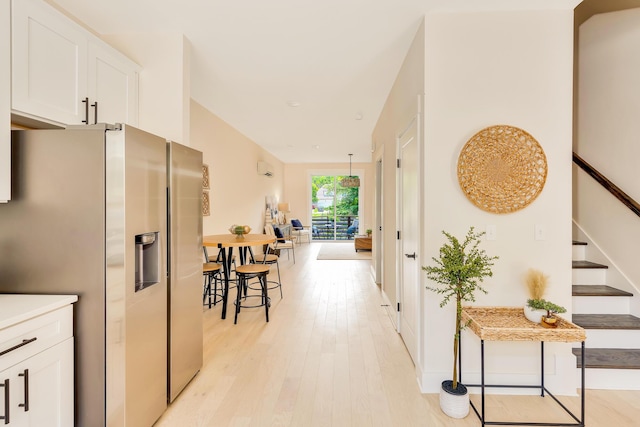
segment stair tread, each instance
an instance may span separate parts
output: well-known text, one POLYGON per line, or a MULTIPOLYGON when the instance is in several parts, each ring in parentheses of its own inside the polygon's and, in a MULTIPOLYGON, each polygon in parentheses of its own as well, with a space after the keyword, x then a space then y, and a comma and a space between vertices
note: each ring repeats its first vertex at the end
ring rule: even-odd
MULTIPOLYGON (((585 348, 585 368, 620 369, 640 369, 640 349, 619 349, 597 348, 585 348)), ((578 348, 573 348, 573 354, 577 356, 577 367, 581 368, 581 359, 580 357, 582 349, 578 348)))
POLYGON ((577 260, 579 261, 574 260, 573 262, 572 260, 572 268, 578 268, 583 269, 587 268, 608 269, 608 266, 606 265, 584 260, 577 260))
POLYGON ((573 323, 586 329, 612 329, 635 330, 640 330, 640 318, 629 314, 573 314, 572 319, 573 323))
POLYGON ((587 243, 585 242, 574 240, 572 240, 572 245, 587 245, 587 243))
POLYGON ((633 296, 633 294, 623 290, 619 289, 606 285, 572 285, 572 296, 623 296, 628 297, 633 296))

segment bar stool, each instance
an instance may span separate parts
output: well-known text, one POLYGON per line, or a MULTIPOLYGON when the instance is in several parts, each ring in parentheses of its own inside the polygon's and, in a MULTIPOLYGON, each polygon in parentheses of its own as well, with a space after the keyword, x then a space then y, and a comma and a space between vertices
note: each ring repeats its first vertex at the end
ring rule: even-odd
MULTIPOLYGON (((279 287, 281 298, 283 297, 282 290, 282 286, 279 267, 279 257, 274 254, 266 254, 266 253, 261 256, 256 256, 255 263, 258 264, 264 264, 270 266, 276 264, 277 270, 278 280, 267 280, 267 284, 271 284, 267 289, 271 290, 279 287)), ((254 290, 258 290, 258 289, 250 285, 249 288, 254 290)))
MULTIPOLYGON (((222 268, 221 264, 211 262, 203 263, 204 288, 203 295, 203 306, 208 296, 208 306, 210 309, 212 304, 215 306, 217 302, 221 301, 223 296, 222 293, 218 294, 218 289, 217 285, 219 280, 221 280, 220 273, 222 268), (212 290, 212 281, 213 283, 213 293, 212 290), (213 302, 212 299, 212 293, 213 295, 213 302)), ((223 292, 223 288, 221 285, 221 292, 223 292)))
MULTIPOLYGON (((205 262, 216 263, 218 263, 222 265, 222 259, 221 254, 219 251, 215 256, 213 255, 210 256, 208 253, 208 250, 206 246, 203 246, 203 250, 204 258, 205 262)), ((231 261, 232 266, 229 273, 231 274, 235 270, 236 262, 236 254, 233 254, 231 261)), ((223 269, 226 266, 222 266, 223 269)))
POLYGON ((236 267, 237 288, 236 303, 234 322, 236 324, 241 307, 252 308, 263 306, 265 307, 265 312, 266 322, 269 322, 269 312, 270 300, 268 296, 268 290, 266 277, 270 270, 270 266, 263 264, 244 264, 236 267), (261 289, 261 295, 247 295, 248 285, 248 280, 258 277, 261 289), (254 305, 242 305, 241 302, 243 291, 245 300, 250 297, 261 297, 261 303, 254 305))

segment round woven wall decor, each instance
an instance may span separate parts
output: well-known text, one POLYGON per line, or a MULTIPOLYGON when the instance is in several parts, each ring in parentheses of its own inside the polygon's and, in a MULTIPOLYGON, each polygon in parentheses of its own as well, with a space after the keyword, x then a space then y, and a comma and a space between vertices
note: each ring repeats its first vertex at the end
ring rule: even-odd
POLYGON ((459 156, 457 170, 460 187, 468 199, 479 208, 492 213, 511 213, 522 209, 534 201, 544 187, 547 174, 547 166, 546 157, 541 146, 529 133, 516 127, 505 125, 487 127, 474 135, 464 146, 459 156))

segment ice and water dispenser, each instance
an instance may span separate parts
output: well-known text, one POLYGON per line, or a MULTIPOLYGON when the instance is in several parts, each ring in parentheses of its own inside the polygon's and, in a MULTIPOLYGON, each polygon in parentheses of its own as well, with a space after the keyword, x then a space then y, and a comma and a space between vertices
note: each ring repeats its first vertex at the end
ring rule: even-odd
POLYGON ((135 235, 135 291, 137 292, 155 284, 160 282, 160 245, 158 237, 158 232, 147 233, 135 235))

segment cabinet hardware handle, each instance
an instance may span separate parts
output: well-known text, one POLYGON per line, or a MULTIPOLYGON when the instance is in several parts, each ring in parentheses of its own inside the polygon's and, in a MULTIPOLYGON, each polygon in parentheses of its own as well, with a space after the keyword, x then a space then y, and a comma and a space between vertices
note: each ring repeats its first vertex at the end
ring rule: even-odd
POLYGON ((94 102, 96 103, 91 104, 91 108, 92 106, 94 109, 94 124, 97 124, 98 120, 98 101, 94 102))
POLYGON ((0 356, 2 356, 21 347, 33 342, 37 340, 37 336, 32 338, 23 340, 22 343, 16 345, 0 352, 0 356))
POLYGON ((416 254, 415 252, 412 254, 406 254, 404 255, 408 258, 411 258, 416 259, 416 254))
POLYGON ((87 97, 86 96, 84 100, 81 101, 85 104, 85 118, 86 119, 82 120, 82 123, 88 124, 89 118, 89 98, 87 97))
POLYGON ((18 406, 20 407, 24 407, 24 411, 27 412, 29 411, 29 370, 25 369, 23 373, 17 374, 19 375, 17 376, 24 377, 24 403, 19 404, 18 406))
POLYGON ((0 388, 4 387, 4 416, 0 416, 0 420, 4 419, 4 425, 9 424, 10 420, 10 386, 9 379, 4 379, 4 383, 0 383, 0 388))

